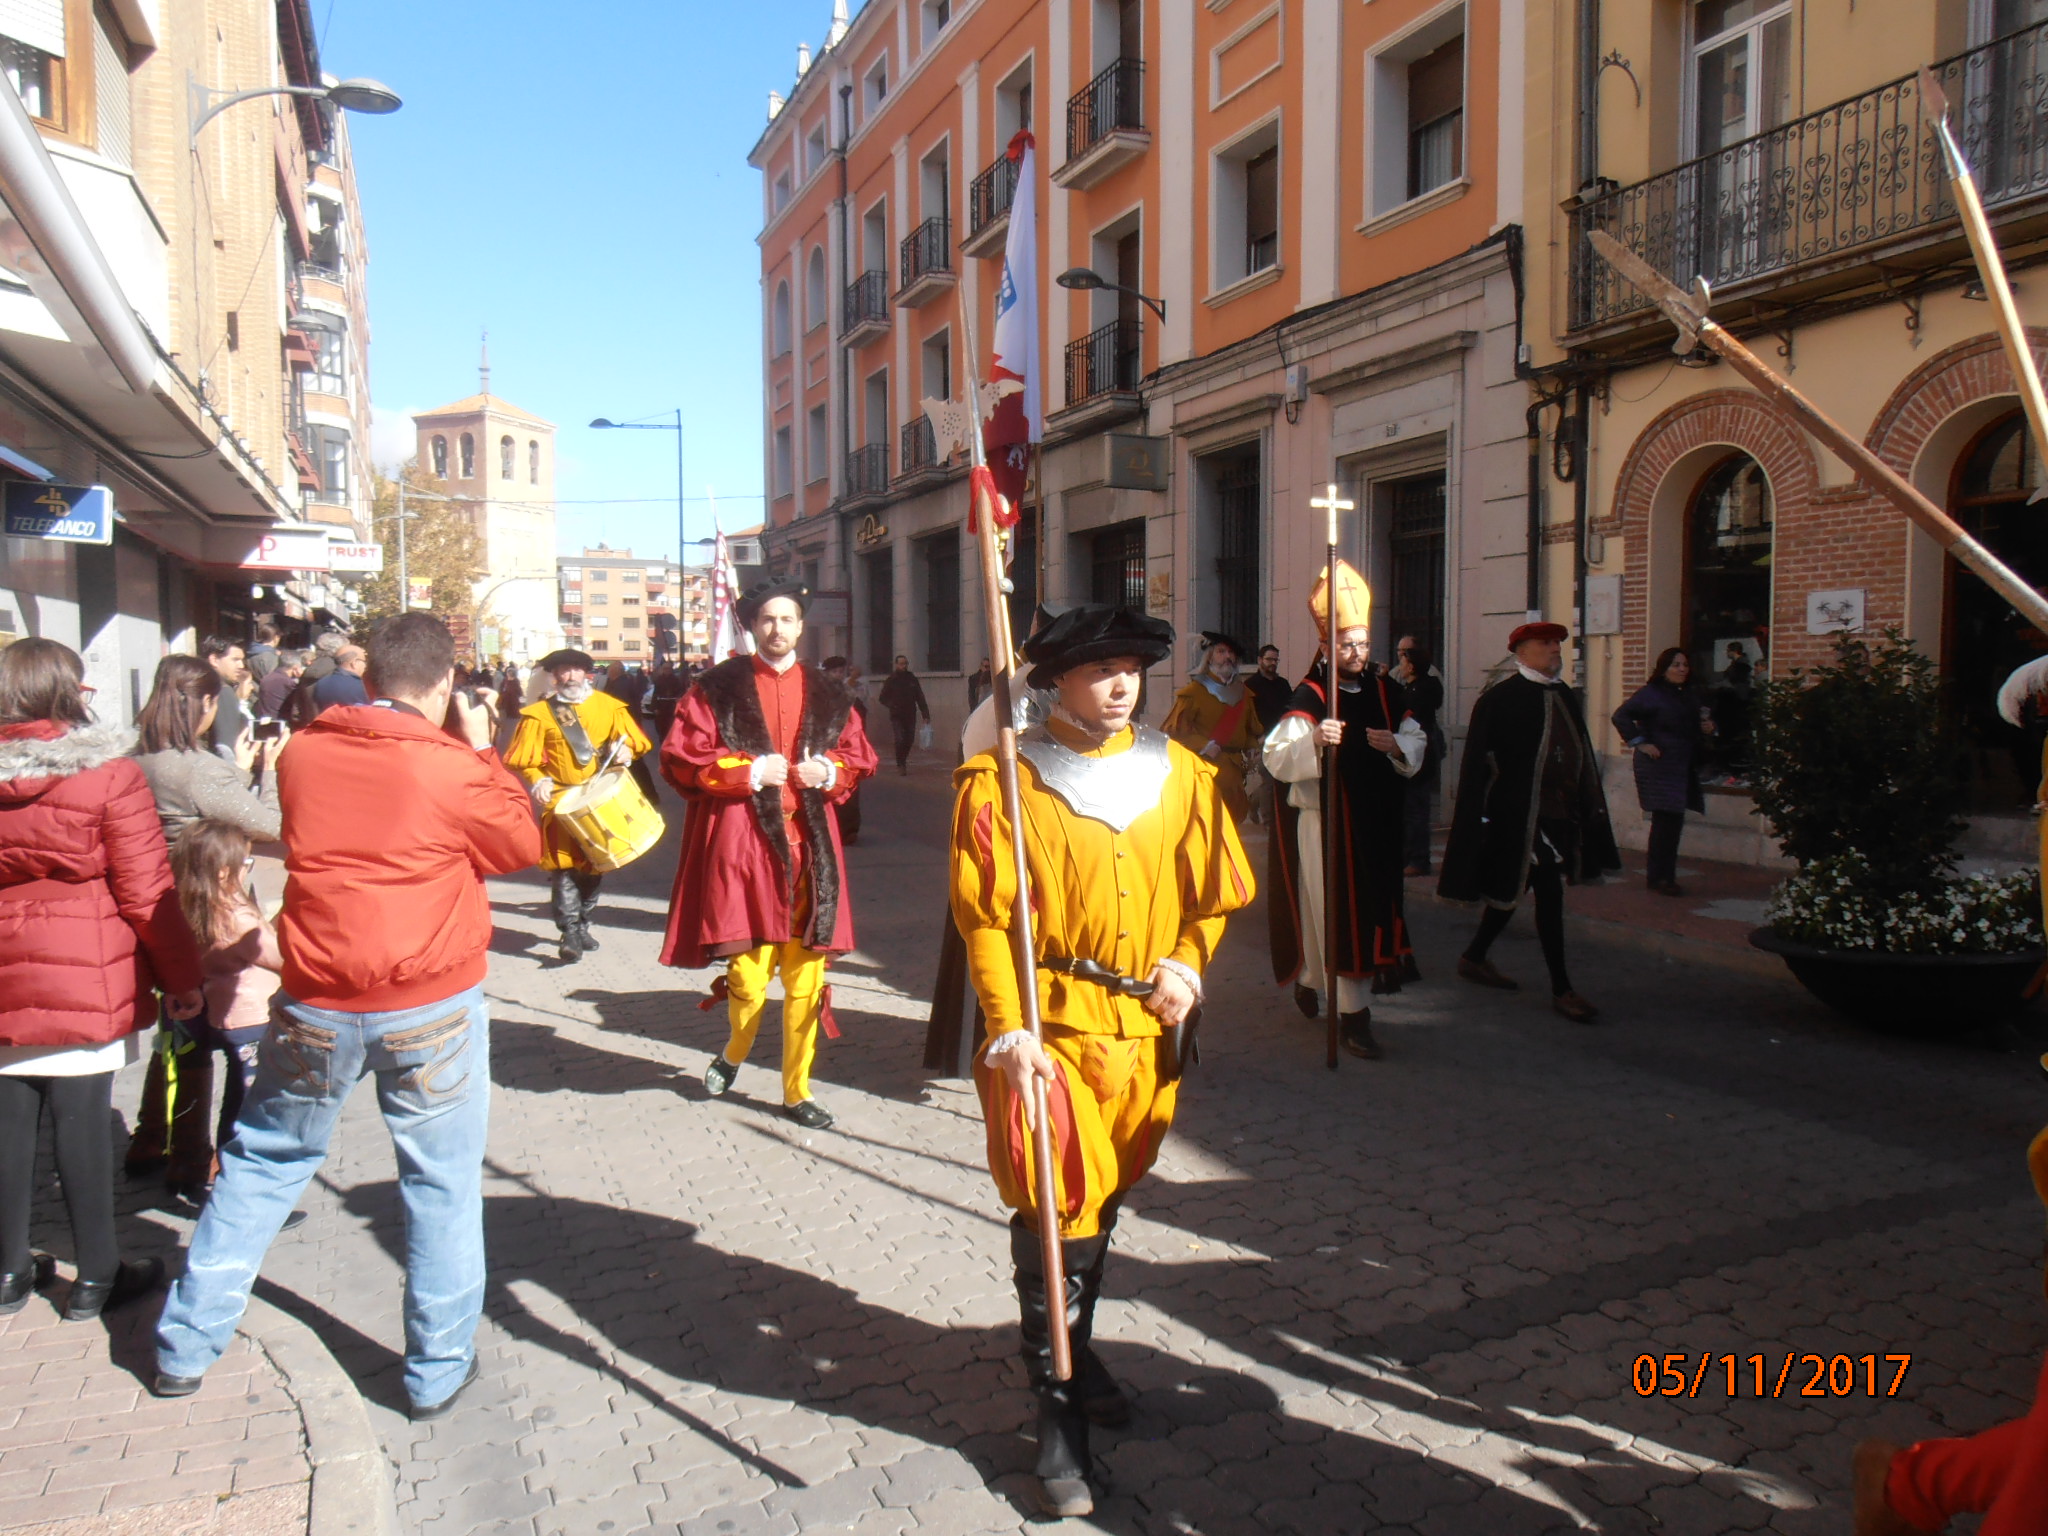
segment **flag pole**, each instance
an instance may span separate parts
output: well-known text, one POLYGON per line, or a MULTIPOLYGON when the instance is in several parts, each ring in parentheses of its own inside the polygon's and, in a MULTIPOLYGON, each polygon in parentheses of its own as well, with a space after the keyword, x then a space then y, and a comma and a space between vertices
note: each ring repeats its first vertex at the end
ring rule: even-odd
MULTIPOLYGON (((1013 867, 1015 895, 1011 905, 1011 938, 1024 1028, 1042 1045, 1030 880, 1024 844, 1015 712, 1015 651, 1010 628, 992 478, 987 467, 979 393, 975 372, 977 356, 969 283, 957 287, 967 365, 965 375, 970 429, 970 521, 977 538, 985 623, 991 658, 997 744, 995 756, 1013 867)), ((1056 1380, 1072 1378, 1072 1360, 1065 1305, 1066 1289, 1058 1226, 1058 1199, 1049 1098, 1044 1081, 1033 1075, 1029 1084, 1033 1127, 1034 1193, 1046 1290, 1048 1331, 1056 1380)))

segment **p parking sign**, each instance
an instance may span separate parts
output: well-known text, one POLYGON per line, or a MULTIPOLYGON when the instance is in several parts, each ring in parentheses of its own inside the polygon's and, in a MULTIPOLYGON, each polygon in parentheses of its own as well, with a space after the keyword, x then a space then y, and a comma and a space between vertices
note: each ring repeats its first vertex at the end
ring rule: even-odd
POLYGON ((12 481, 5 484, 4 527, 6 536, 103 545, 112 543, 113 509, 110 490, 103 486, 76 486, 51 483, 12 481))

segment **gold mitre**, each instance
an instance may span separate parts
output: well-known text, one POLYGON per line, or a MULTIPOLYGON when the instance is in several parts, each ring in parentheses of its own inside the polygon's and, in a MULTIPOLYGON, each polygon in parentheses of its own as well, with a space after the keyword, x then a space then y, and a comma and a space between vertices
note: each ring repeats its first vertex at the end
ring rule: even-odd
MULTIPOLYGON (((1349 629, 1369 626, 1372 598, 1369 586, 1357 570, 1341 558, 1336 565, 1336 628, 1339 633, 1349 629)), ((1330 571, 1325 567, 1308 599, 1318 635, 1325 633, 1329 610, 1330 571)))

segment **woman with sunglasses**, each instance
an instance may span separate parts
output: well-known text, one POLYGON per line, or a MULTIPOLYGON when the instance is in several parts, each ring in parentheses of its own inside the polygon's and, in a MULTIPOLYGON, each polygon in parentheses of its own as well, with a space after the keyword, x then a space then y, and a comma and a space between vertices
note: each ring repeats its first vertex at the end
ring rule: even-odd
POLYGON ((141 1040, 155 1014, 154 991, 161 984, 172 1016, 190 1017, 201 1007, 199 956, 179 908, 149 786, 129 753, 129 733, 93 723, 78 653, 52 641, 29 638, 0 651, 0 1314, 18 1311, 55 1266, 29 1249, 37 1128, 46 1109, 53 1123, 56 1160, 72 1228, 77 1271, 62 1316, 80 1321, 155 1289, 164 1274, 159 1260, 121 1261, 114 1224, 109 1125, 113 1072, 138 1058, 141 1040))

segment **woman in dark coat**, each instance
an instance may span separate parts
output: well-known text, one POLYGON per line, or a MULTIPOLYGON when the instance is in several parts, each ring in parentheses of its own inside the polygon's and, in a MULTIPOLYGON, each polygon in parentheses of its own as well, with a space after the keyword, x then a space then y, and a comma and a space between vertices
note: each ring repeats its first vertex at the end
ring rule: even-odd
POLYGON ((1634 751, 1633 769, 1640 807, 1650 822, 1647 881, 1650 890, 1672 897, 1684 894, 1676 879, 1677 858, 1686 810, 1705 811, 1699 776, 1699 761, 1704 743, 1700 704, 1690 686, 1690 661, 1684 650, 1674 647, 1660 653, 1650 679, 1613 713, 1612 724, 1634 751))

